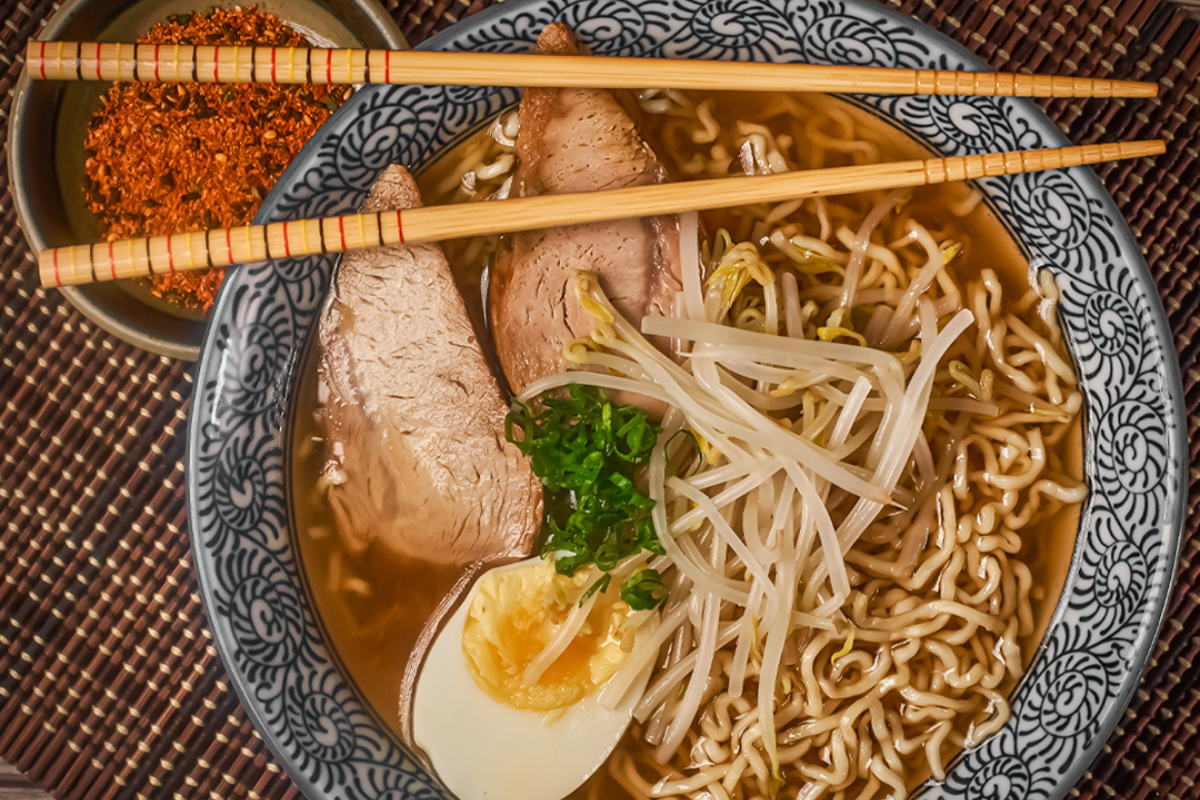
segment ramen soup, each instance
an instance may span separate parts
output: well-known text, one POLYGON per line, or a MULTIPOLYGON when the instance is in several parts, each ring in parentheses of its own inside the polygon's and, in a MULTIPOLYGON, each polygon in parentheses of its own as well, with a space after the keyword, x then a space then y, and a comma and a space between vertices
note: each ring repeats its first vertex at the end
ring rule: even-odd
MULTIPOLYGON (((974 187, 957 184, 735 208, 682 218, 682 284, 668 311, 647 322, 625 318, 597 279, 579 275, 570 286, 595 319, 594 336, 569 343, 571 371, 520 388, 562 399, 570 382, 600 388, 576 393, 576 409, 608 399, 619 411, 640 395, 646 412, 628 411, 625 426, 649 431, 627 497, 648 498, 630 518, 646 546, 562 570, 563 608, 608 609, 620 620, 611 680, 643 687, 619 745, 572 797, 903 797, 925 780, 942 778, 954 754, 994 733, 1009 717, 1008 695, 1035 652, 1065 580, 1082 500, 1081 397, 1058 323, 1054 281, 1033 271, 974 187), (780 435, 752 427, 750 418, 769 421, 780 435)), ((316 609, 347 674, 382 719, 407 738, 397 707, 401 683, 421 634, 465 570, 376 546, 332 495, 314 359, 302 376, 294 449, 293 498, 302 558, 316 609)), ((647 91, 636 98, 641 134, 674 180, 731 176, 928 157, 928 151, 885 121, 828 96, 647 91)), ((434 162, 417 179, 426 204, 483 202, 512 193, 521 120, 514 108, 434 162)), ((496 364, 485 296, 498 239, 478 238, 443 245, 488 359, 496 364)), ((566 531, 556 496, 548 484, 546 517, 566 531)), ((518 424, 532 420, 547 420, 537 403, 518 407, 518 424)))

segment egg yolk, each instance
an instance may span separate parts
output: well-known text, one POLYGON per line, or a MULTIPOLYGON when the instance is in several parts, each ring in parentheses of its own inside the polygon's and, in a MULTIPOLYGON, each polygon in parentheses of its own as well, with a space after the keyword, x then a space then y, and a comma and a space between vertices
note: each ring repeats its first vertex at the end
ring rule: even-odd
POLYGON ((577 703, 610 678, 627 656, 622 644, 632 610, 619 599, 619 593, 612 590, 599 596, 579 631, 533 684, 526 680, 526 669, 547 647, 578 604, 581 594, 595 579, 594 573, 582 569, 573 577, 558 575, 551 561, 542 561, 525 567, 488 572, 482 578, 465 620, 462 647, 470 673, 478 686, 494 700, 519 710, 552 711, 577 703))

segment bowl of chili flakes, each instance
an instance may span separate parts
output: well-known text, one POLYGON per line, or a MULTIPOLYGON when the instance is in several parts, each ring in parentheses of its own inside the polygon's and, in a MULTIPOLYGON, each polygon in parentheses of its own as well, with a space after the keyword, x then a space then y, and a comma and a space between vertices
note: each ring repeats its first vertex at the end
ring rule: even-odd
MULTIPOLYGON (((277 178, 317 129, 350 96, 351 87, 238 85, 183 83, 88 83, 36 82, 23 75, 16 87, 10 118, 8 149, 10 189, 20 224, 32 251, 78 243, 248 224, 277 178)), ((255 5, 193 0, 144 0, 132 4, 118 0, 69 0, 53 15, 39 35, 42 40, 145 42, 149 43, 301 45, 398 49, 406 46, 396 24, 374 0, 263 0, 255 5)), ((163 356, 191 360, 197 358, 208 314, 224 273, 223 269, 62 289, 64 295, 81 313, 117 337, 163 356)))

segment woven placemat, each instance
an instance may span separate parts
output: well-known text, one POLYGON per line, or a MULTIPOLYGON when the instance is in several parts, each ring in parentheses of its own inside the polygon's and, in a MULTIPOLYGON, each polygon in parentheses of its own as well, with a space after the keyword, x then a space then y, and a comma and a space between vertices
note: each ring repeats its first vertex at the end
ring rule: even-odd
MULTIPOLYGON (((60 798, 293 798, 299 794, 268 752, 237 704, 204 621, 186 538, 182 460, 192 367, 144 353, 99 331, 55 294, 37 288, 35 269, 7 196, 8 175, 0 174, 0 449, 0 755, 60 798)), ((1197 368, 1200 293, 1190 266, 1200 264, 1200 109, 1200 34, 1196 18, 1169 2, 1085 2, 904 0, 895 5, 954 38, 998 68, 1157 80, 1164 88, 1162 98, 1128 107, 1121 101, 1059 100, 1045 106, 1074 142, 1164 137, 1169 153, 1153 162, 1126 162, 1099 170, 1142 244, 1164 300, 1183 367, 1191 435, 1200 420, 1200 372, 1197 368)), ((1085 797, 1200 799, 1199 670, 1192 666, 1200 651, 1199 520, 1192 518, 1199 464, 1194 445, 1188 528, 1178 585, 1151 666, 1126 716, 1076 793, 1085 797)), ((23 45, 55 6, 47 0, 0 3, 0 123, 6 124, 23 45)), ((400 0, 389 7, 410 42, 417 42, 489 3, 458 0, 400 0)))

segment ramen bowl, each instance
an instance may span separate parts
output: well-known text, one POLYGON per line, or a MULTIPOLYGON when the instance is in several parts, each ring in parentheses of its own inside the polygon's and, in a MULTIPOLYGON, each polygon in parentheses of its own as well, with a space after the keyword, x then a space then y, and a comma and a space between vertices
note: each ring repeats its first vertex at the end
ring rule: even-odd
MULTIPOLYGON (((1175 570, 1182 527, 1186 456, 1180 379, 1157 290, 1120 213, 1091 170, 1075 169, 983 181, 984 198, 1035 270, 1051 270, 1061 291, 1060 321, 1085 394, 1083 472, 1089 488, 1062 592, 1045 635, 1012 696, 1012 718, 996 733, 951 761, 944 781, 922 785, 921 798, 1060 798, 1067 793, 1101 749, 1135 689, 1159 628, 1175 570)), ((298 414, 297 383, 336 261, 330 256, 242 266, 227 277, 203 346, 189 436, 188 493, 195 562, 213 631, 233 684, 262 736, 309 797, 383 798, 434 797, 444 791, 373 709, 337 657, 315 608, 297 544, 291 449, 298 414)), ((949 40, 906 18, 863 3, 767 0, 751 4, 605 0, 509 0, 429 40, 424 49, 526 52, 547 22, 569 23, 596 54, 978 70, 986 66, 949 40)), ((269 195, 256 222, 263 223, 354 212, 381 170, 395 162, 417 170, 517 101, 517 90, 462 87, 371 87, 355 95, 314 138, 269 195)), ((1032 103, 1004 97, 847 97, 941 155, 1063 146, 1063 135, 1032 103)))

